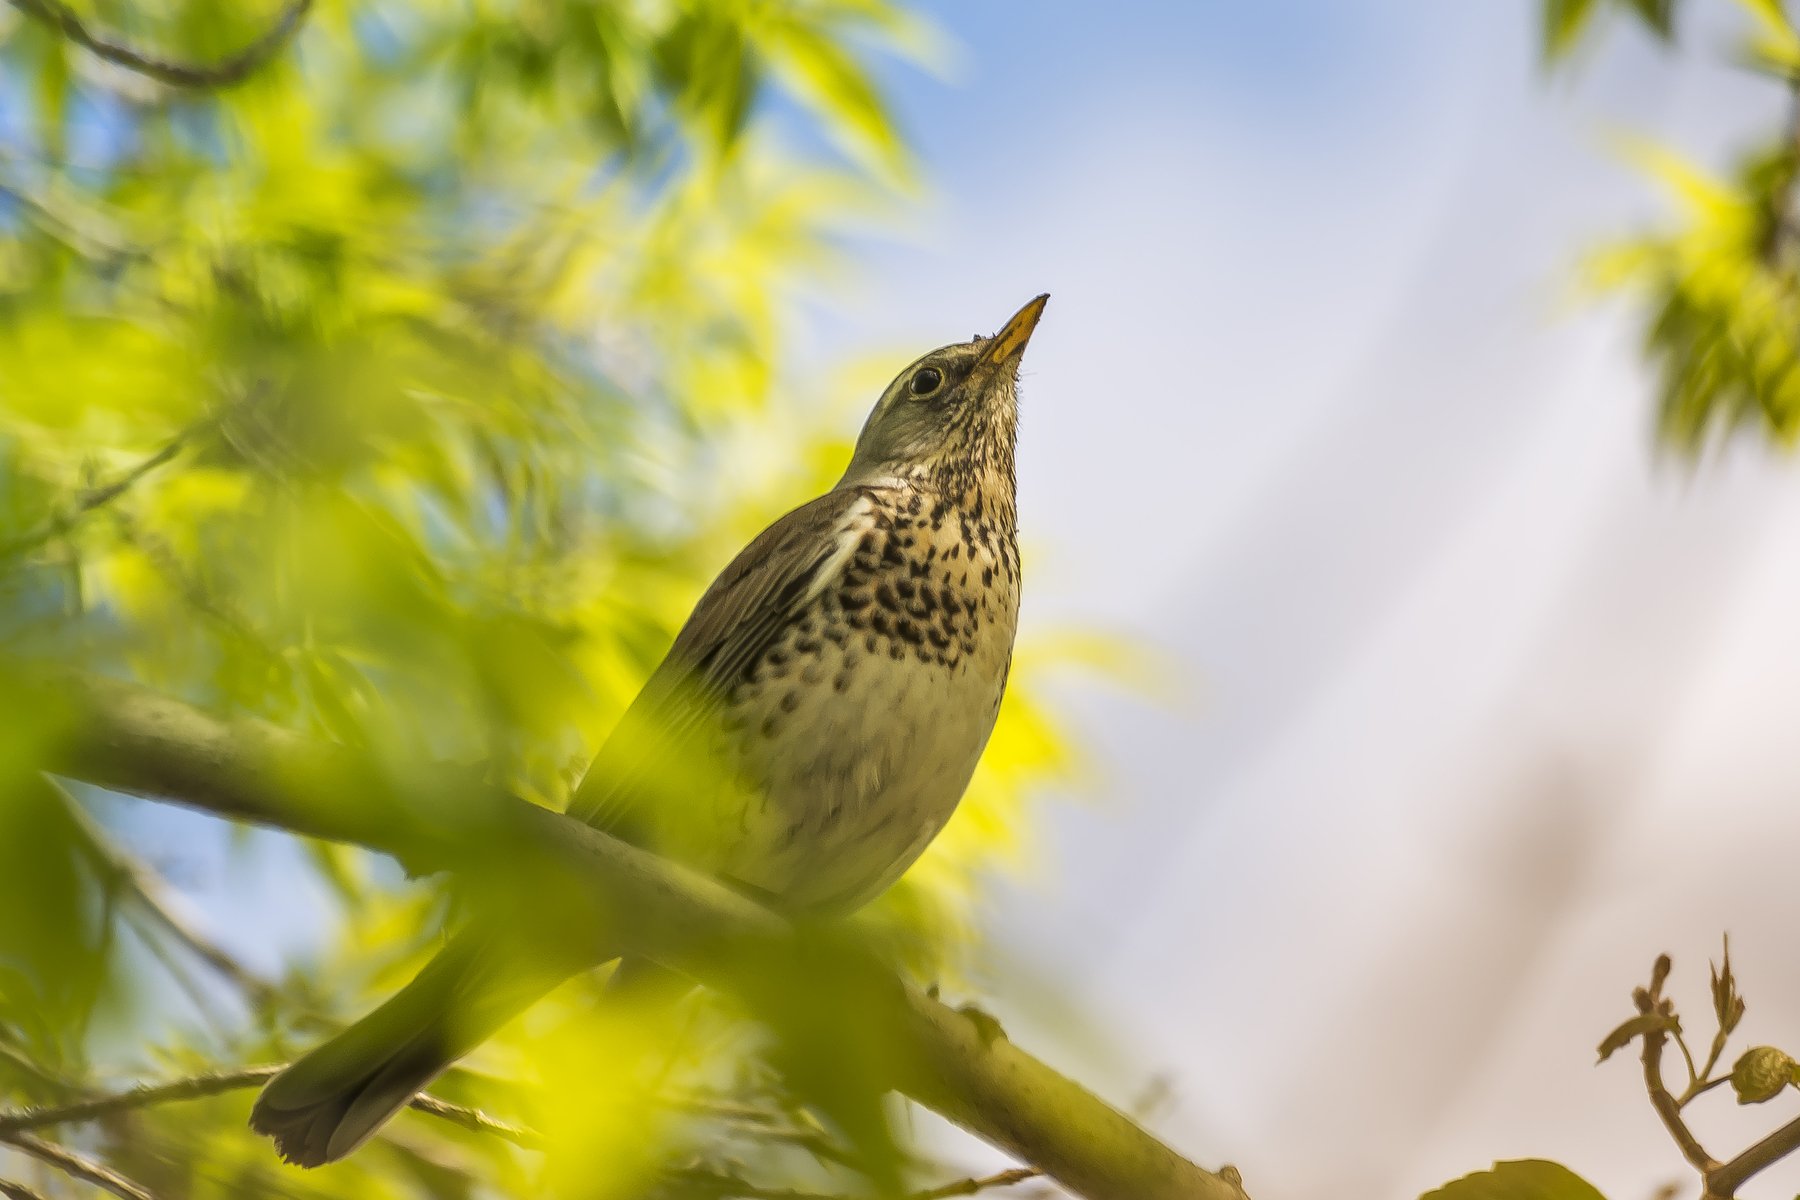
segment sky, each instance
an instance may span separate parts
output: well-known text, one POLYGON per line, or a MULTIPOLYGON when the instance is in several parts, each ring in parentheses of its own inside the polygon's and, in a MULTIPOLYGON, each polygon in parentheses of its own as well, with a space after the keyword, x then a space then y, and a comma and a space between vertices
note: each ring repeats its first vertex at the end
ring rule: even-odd
MULTIPOLYGON (((853 295, 817 334, 827 344, 927 346, 992 327, 1036 291, 1053 297, 1026 364, 1021 479, 1029 625, 1081 619, 1139 637, 1184 683, 1171 703, 1082 690, 1071 697, 1107 774, 1095 793, 1054 806, 1049 867, 1025 883, 1003 882, 991 911, 993 1006, 1022 1030, 1083 1014, 1093 1033, 1063 1062, 1123 1102, 1161 1073, 1177 1098, 1157 1127, 1203 1162, 1235 1161, 1256 1197, 1409 1196, 1505 1157, 1559 1157, 1617 1197, 1645 1196, 1684 1174, 1623 1059, 1596 1068, 1594 1051, 1661 950, 1676 956, 1675 991, 1697 1023, 1706 1012, 1706 965, 1727 929, 1750 1004, 1746 1041, 1800 1045, 1800 989, 1784 883, 1797 825, 1788 728, 1800 585, 1800 470, 1751 445, 1691 468, 1655 451, 1633 313, 1580 295, 1574 268, 1584 248, 1658 219, 1662 203, 1615 151, 1619 133, 1643 131, 1717 166, 1782 115, 1779 93, 1724 69, 1732 5, 1698 0, 1691 53, 1670 57, 1627 29, 1565 78, 1538 69, 1535 4, 1409 0, 1095 5, 981 0, 933 7, 958 47, 941 78, 903 77, 898 96, 934 188, 909 239, 867 251, 853 295)), ((1792 1115, 1719 1104, 1704 1126, 1722 1152, 1792 1115)), ((1793 1196, 1800 1165, 1759 1178, 1746 1196, 1793 1196)))
MULTIPOLYGON (((1685 1177, 1623 1060, 1596 1067, 1593 1052, 1660 951, 1675 955, 1675 994, 1697 1018, 1705 1013, 1705 963, 1727 929, 1750 1006, 1746 1037, 1800 1048, 1800 957, 1792 954, 1789 865, 1800 830, 1788 714, 1800 710, 1800 538, 1800 466, 1745 445, 1692 469, 1655 452, 1633 314, 1577 295, 1573 264, 1594 241, 1657 220, 1660 202, 1610 147, 1618 131, 1645 131, 1716 165, 1782 114, 1779 95, 1716 65, 1730 38, 1727 0, 1690 0, 1703 26, 1678 58, 1625 30, 1567 78, 1537 68, 1536 6, 1511 0, 1171 0, 1104 6, 1067 0, 932 0, 948 44, 939 61, 890 73, 927 185, 899 236, 856 242, 844 292, 799 331, 802 361, 893 360, 995 327, 1035 293, 1053 295, 1027 358, 1020 471, 1028 631, 1073 621, 1129 634, 1180 684, 1161 699, 1077 686, 1065 697, 1103 771, 1099 786, 1046 805, 1045 866, 1026 880, 996 879, 981 999, 1017 1038, 1123 1104, 1164 1076, 1173 1098, 1154 1126, 1203 1164, 1236 1163, 1256 1199, 1413 1196, 1500 1158, 1555 1157, 1623 1200, 1685 1177)), ((271 970, 321 911, 269 858, 292 850, 270 834, 265 853, 224 875, 177 880, 198 900, 256 916, 249 959, 271 970)), ((1777 1113, 1717 1105, 1703 1131, 1723 1151, 1776 1124, 1777 1113)), ((1800 1191, 1800 1163, 1746 1188, 1750 1200, 1800 1191)), ((158 811, 163 837, 206 828, 204 818, 158 811)))

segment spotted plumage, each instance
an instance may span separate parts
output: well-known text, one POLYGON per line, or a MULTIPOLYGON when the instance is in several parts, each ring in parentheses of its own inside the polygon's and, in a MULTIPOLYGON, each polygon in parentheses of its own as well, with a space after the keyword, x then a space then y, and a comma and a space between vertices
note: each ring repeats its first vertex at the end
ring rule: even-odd
MULTIPOLYGON (((911 365, 889 386, 866 423, 845 476, 833 490, 786 515, 751 542, 708 588, 664 659, 595 758, 569 809, 584 821, 735 882, 793 912, 839 914, 861 905, 899 877, 949 819, 987 742, 1008 676, 1019 601, 1014 475, 1017 365, 1047 298, 1039 296, 995 335, 935 350, 911 365)), ((352 1151, 449 1064, 560 979, 609 956, 563 948, 550 963, 517 948, 504 930, 482 927, 460 933, 400 995, 272 1080, 253 1109, 252 1125, 274 1137, 282 1156, 306 1166, 335 1160, 352 1151)))

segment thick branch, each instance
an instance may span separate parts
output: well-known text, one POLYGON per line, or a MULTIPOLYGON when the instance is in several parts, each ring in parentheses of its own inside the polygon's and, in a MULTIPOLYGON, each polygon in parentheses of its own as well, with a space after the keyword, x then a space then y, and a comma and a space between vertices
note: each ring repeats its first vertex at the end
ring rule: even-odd
MULTIPOLYGON (((639 954, 708 984, 739 990, 772 970, 802 971, 804 958, 791 925, 736 892, 563 816, 519 800, 454 769, 375 762, 341 745, 306 740, 262 722, 221 720, 181 703, 120 682, 60 676, 6 688, 37 711, 60 709, 62 736, 40 767, 116 790, 168 800, 230 817, 389 852, 414 871, 455 869, 480 885, 502 871, 515 894, 525 880, 538 892, 552 891, 565 928, 593 936, 596 952, 639 954)), ((1204 1171, 1149 1135, 1128 1117, 1004 1039, 988 1041, 976 1023, 885 973, 872 997, 883 1009, 900 1062, 891 1085, 1090 1200, 1242 1200, 1236 1180, 1204 1171)))
POLYGON ((312 0, 291 0, 270 29, 239 51, 212 64, 189 63, 146 54, 90 30, 82 19, 58 0, 8 0, 19 11, 61 32, 64 36, 103 59, 173 87, 192 88, 218 88, 239 84, 274 56, 295 33, 312 5, 312 0))

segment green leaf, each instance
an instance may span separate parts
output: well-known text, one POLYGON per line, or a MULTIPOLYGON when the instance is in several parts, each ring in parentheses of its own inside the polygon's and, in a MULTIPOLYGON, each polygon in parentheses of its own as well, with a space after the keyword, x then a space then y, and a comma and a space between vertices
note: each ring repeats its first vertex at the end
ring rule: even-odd
POLYGON ((1779 0, 1737 0, 1756 22, 1757 30, 1750 40, 1748 52, 1753 63, 1760 63, 1779 74, 1790 75, 1800 70, 1800 32, 1796 31, 1779 0))
POLYGON ((1675 0, 1625 0, 1626 4, 1655 35, 1664 40, 1670 39, 1673 34, 1673 19, 1675 0))
POLYGON ((66 152, 67 114, 73 79, 70 57, 73 52, 65 40, 58 38, 49 43, 40 64, 36 82, 36 97, 40 118, 40 128, 47 152, 53 157, 59 157, 66 152))
POLYGON ((1780 0, 1736 0, 1759 23, 1764 34, 1777 38, 1793 38, 1795 32, 1780 0))
POLYGON ((1651 1033, 1675 1033, 1680 1031, 1679 1021, 1674 1015, 1651 1012, 1638 1015, 1623 1023, 1606 1036, 1598 1048, 1598 1062, 1604 1062, 1614 1053, 1638 1038, 1651 1033))
POLYGON ((1758 1046, 1745 1051, 1735 1063, 1730 1077, 1733 1090, 1740 1105, 1765 1103, 1779 1095, 1795 1082, 1797 1065, 1793 1058, 1776 1047, 1758 1046))
POLYGON ((1541 1160, 1522 1160, 1496 1163, 1492 1170, 1472 1174, 1425 1195, 1420 1200, 1605 1200, 1600 1192, 1576 1174, 1557 1163, 1541 1160))
POLYGON ((1597 9, 1596 0, 1544 0, 1542 23, 1544 40, 1542 54, 1546 64, 1554 65, 1564 59, 1578 42, 1590 23, 1597 9))
POLYGON ((848 151, 877 165, 902 172, 907 166, 905 148, 886 103, 865 66, 829 32, 794 19, 773 23, 765 47, 784 85, 818 114, 824 127, 836 131, 848 151))

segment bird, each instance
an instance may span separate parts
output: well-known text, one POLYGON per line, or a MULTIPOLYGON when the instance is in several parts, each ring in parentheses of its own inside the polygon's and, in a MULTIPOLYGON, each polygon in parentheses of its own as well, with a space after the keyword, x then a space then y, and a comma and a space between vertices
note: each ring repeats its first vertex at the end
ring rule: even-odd
MULTIPOLYGON (((666 654, 592 760, 568 807, 570 816, 706 872, 793 916, 832 918, 853 912, 893 884, 947 824, 974 772, 996 722, 1011 665, 1020 598, 1015 471, 1020 361, 1049 299, 1039 294, 995 334, 933 349, 902 370, 875 403, 836 486, 775 521, 743 549, 706 589, 666 654)), ((525 953, 516 934, 476 923, 457 933, 395 997, 277 1074, 261 1091, 249 1121, 288 1162, 308 1167, 338 1161, 359 1147, 444 1070, 562 980, 608 961, 590 942, 546 959, 525 953)))

